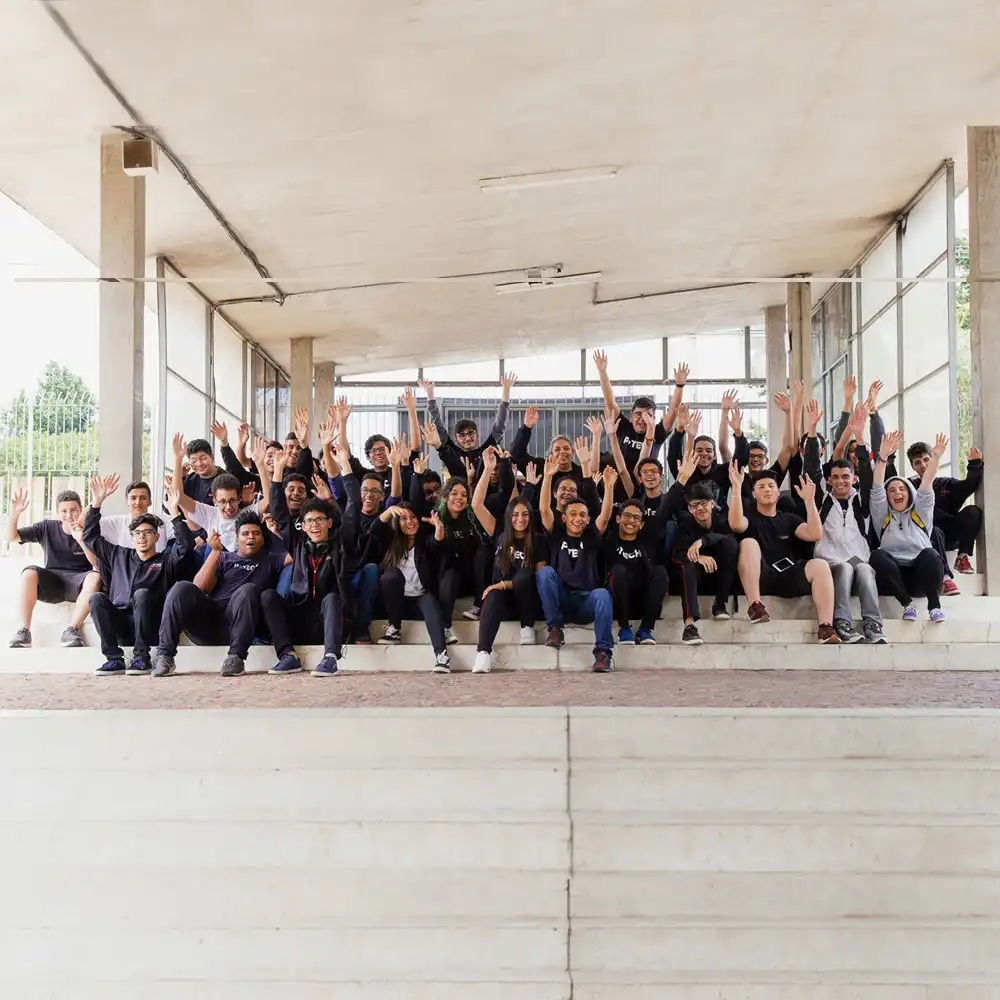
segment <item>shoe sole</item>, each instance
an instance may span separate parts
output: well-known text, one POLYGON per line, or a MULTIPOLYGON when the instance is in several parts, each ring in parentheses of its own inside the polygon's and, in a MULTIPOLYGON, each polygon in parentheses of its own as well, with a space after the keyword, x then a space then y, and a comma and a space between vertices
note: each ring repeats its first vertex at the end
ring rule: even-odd
POLYGON ((769 623, 771 619, 767 615, 757 618, 748 618, 749 623, 753 625, 757 625, 767 623, 769 623))
POLYGON ((619 639, 616 645, 623 646, 632 646, 636 645, 636 640, 623 640, 619 639))
POLYGON ((160 678, 173 675, 176 668, 173 668, 165 673, 156 673, 155 670, 151 672, 150 676, 160 678))
POLYGON ((534 639, 527 640, 523 639, 519 641, 519 645, 524 646, 533 646, 538 644, 534 639))
POLYGON ((446 639, 446 645, 450 646, 458 644, 460 639, 456 636, 446 639))
POLYGON ((145 676, 151 674, 152 668, 141 669, 129 667, 125 670, 125 674, 131 676, 145 676))
POLYGON ((614 670, 613 666, 606 666, 602 665, 600 666, 595 666, 592 668, 592 672, 597 673, 610 673, 614 670))
POLYGON ((464 612, 462 615, 462 619, 468 621, 478 621, 480 616, 471 614, 468 612, 464 612))
POLYGON ((378 644, 391 645, 399 645, 402 641, 401 637, 396 638, 382 638, 378 640, 378 644))
POLYGON ((451 674, 451 668, 437 665, 436 664, 432 671, 437 674, 451 674))
POLYGON ((478 669, 474 667, 471 671, 471 673, 476 674, 487 674, 491 672, 490 668, 483 669, 478 667, 478 669))
POLYGON ((839 641, 843 644, 852 644, 863 643, 865 640, 863 635, 855 635, 857 636, 845 639, 841 637, 839 641))
POLYGON ((272 668, 267 673, 280 675, 282 674, 301 673, 304 669, 301 665, 300 667, 278 670, 272 668))
POLYGON ((339 675, 340 673, 339 669, 335 671, 321 671, 315 670, 311 671, 311 676, 318 677, 334 677, 339 675))
POLYGON ((124 676, 127 672, 124 668, 116 670, 103 670, 98 668, 94 670, 94 674, 98 676, 124 676))
POLYGON ((10 642, 7 647, 13 649, 22 648, 31 648, 31 642, 10 642))
POLYGON ((83 640, 79 639, 78 640, 66 641, 61 641, 59 645, 63 648, 84 648, 86 644, 83 640))
POLYGON ((727 613, 725 614, 713 614, 713 620, 718 622, 731 621, 731 616, 727 613))
POLYGON ((682 644, 690 646, 698 646, 703 645, 704 640, 700 638, 695 639, 682 639, 682 644))
POLYGON ((644 639, 638 641, 638 645, 649 646, 655 646, 657 643, 655 639, 644 639))
POLYGON ((819 644, 844 644, 838 636, 834 635, 826 638, 820 639, 818 640, 819 644))

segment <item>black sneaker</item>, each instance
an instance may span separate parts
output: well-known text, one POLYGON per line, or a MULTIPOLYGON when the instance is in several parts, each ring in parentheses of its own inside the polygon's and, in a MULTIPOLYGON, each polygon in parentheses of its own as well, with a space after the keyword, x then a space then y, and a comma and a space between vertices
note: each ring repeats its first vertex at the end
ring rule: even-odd
POLYGON ((224 660, 221 669, 221 675, 225 677, 237 676, 242 675, 245 671, 245 665, 243 659, 236 655, 230 654, 224 660))
POLYGON ((563 629, 559 627, 549 627, 547 633, 545 645, 551 648, 561 648, 565 643, 565 637, 563 629))
POLYGON ((610 672, 614 670, 614 665, 612 652, 608 650, 598 649, 594 651, 593 672, 604 673, 610 672))
POLYGON ((853 628, 851 622, 842 619, 834 620, 834 629, 843 644, 853 644, 864 641, 864 636, 853 628))
POLYGON ((123 658, 112 658, 105 661, 102 665, 95 669, 95 674, 102 675, 116 675, 125 674, 126 670, 126 665, 123 658))
POLYGON ((387 625, 381 638, 379 643, 390 644, 399 644, 402 640, 401 629, 390 624, 387 625))
POLYGON ((863 624, 863 633, 865 641, 870 644, 888 644, 884 636, 881 623, 873 620, 866 620, 863 624))
POLYGON ((684 627, 682 638, 682 643, 688 645, 702 645, 703 641, 696 624, 692 623, 684 627))
POLYGON ((13 635, 9 642, 9 648, 27 648, 31 646, 32 640, 30 630, 22 627, 13 635))
POLYGON ((157 654, 151 674, 152 677, 164 677, 173 674, 176 668, 174 656, 157 654))
POLYGON ((125 672, 130 675, 149 675, 152 669, 152 665, 148 655, 140 654, 133 656, 125 672))
POLYGON ((270 668, 269 673, 274 674, 280 674, 300 672, 304 669, 299 658, 293 651, 282 655, 274 666, 270 668))
POLYGON ((712 612, 713 621, 727 621, 731 620, 731 616, 725 604, 713 605, 712 612))
POLYGON ((471 621, 480 621, 481 608, 473 606, 462 613, 462 618, 471 621))

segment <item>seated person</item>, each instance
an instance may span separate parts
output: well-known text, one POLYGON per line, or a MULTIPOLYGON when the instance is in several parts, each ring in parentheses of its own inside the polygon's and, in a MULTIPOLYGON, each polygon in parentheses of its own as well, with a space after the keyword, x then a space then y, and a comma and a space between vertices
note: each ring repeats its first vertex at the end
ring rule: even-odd
POLYGON ((644 518, 642 505, 637 500, 627 500, 619 509, 615 524, 604 536, 604 564, 608 587, 612 597, 614 614, 619 626, 618 645, 654 645, 656 641, 653 633, 667 590, 667 570, 655 560, 648 545, 641 536, 644 518), (638 632, 632 633, 632 618, 640 618, 638 632))
POLYGON ((870 496, 871 519, 880 544, 869 560, 875 569, 879 591, 895 597, 903 607, 903 621, 916 621, 918 616, 910 594, 926 596, 930 621, 937 623, 944 622, 946 617, 940 605, 940 593, 943 577, 943 565, 932 545, 930 535, 933 525, 935 501, 933 485, 941 457, 947 447, 947 437, 938 435, 931 453, 931 461, 925 465, 919 488, 901 477, 885 478, 888 458, 897 450, 902 441, 902 432, 894 431, 884 437, 876 462, 870 496))
MULTIPOLYGON (((342 531, 335 524, 334 512, 328 499, 313 498, 304 503, 299 514, 302 529, 289 531, 290 551, 293 565, 291 587, 287 600, 275 590, 264 590, 261 601, 262 611, 279 660, 269 672, 278 674, 302 671, 302 665, 294 646, 323 643, 324 655, 312 672, 314 676, 333 676, 339 672, 338 660, 342 655, 342 638, 344 615, 352 600, 345 564, 342 531)), ((359 498, 356 478, 350 473, 343 478, 348 494, 348 508, 344 514, 344 528, 351 524, 356 534, 359 498)), ((275 520, 280 525, 282 516, 275 510, 275 520)))
POLYGON ((498 407, 496 419, 490 434, 484 440, 480 440, 477 426, 474 421, 467 419, 456 421, 454 441, 451 437, 441 417, 435 396, 435 387, 433 382, 421 380, 418 385, 426 393, 428 410, 431 420, 431 436, 425 440, 436 448, 443 464, 452 476, 464 478, 468 475, 465 465, 466 460, 474 465, 480 458, 484 449, 490 446, 499 446, 503 440, 508 414, 511 389, 516 380, 516 375, 507 372, 501 380, 502 398, 498 407))
POLYGON ((749 461, 749 450, 746 439, 742 433, 741 412, 738 407, 734 407, 735 396, 723 396, 723 406, 720 424, 720 451, 724 461, 717 461, 716 443, 710 436, 699 434, 701 415, 700 411, 689 412, 683 405, 678 415, 676 427, 668 442, 667 465, 675 480, 684 454, 693 449, 697 460, 697 467, 690 480, 691 484, 707 480, 715 486, 717 503, 721 508, 727 505, 730 486, 728 467, 729 456, 728 433, 731 428, 735 436, 734 459, 740 468, 745 468, 749 461), (685 447, 685 433, 688 437, 685 447))
POLYGON ((226 551, 219 533, 212 531, 208 542, 209 554, 192 582, 180 580, 170 589, 165 602, 152 676, 163 677, 174 673, 177 647, 182 632, 186 632, 194 643, 201 645, 228 644, 228 651, 221 668, 222 676, 236 676, 244 673, 249 648, 257 634, 261 616, 261 595, 264 590, 273 589, 284 566, 292 563, 292 556, 275 544, 255 511, 248 509, 237 515, 235 527, 237 551, 226 551))
MULTIPOLYGON (((237 547, 237 525, 238 517, 241 512, 241 487, 238 479, 230 473, 220 473, 212 483, 212 506, 195 500, 184 492, 180 494, 180 506, 190 520, 207 534, 218 533, 225 551, 234 552, 237 547)), ((266 470, 262 470, 262 480, 269 491, 270 477, 266 470)), ((242 509, 256 512, 258 505, 253 504, 242 509)))
POLYGON ((19 518, 29 507, 29 498, 26 489, 19 489, 12 496, 5 540, 22 544, 36 543, 43 548, 45 567, 28 566, 21 572, 19 610, 22 624, 9 642, 10 648, 30 647, 32 640, 30 629, 35 606, 38 601, 53 604, 75 602, 70 621, 62 634, 60 642, 63 647, 81 647, 85 645, 80 630, 89 613, 90 597, 101 588, 101 576, 96 570, 96 559, 88 554, 81 545, 83 535, 81 499, 72 489, 61 492, 56 497, 56 518, 43 520, 23 529, 18 529, 19 518))
MULTIPOLYGON (((107 515, 101 518, 101 536, 110 543, 129 549, 132 548, 133 538, 131 524, 138 517, 148 514, 152 505, 151 488, 145 481, 135 481, 126 486, 126 499, 127 513, 107 515)), ((156 552, 162 552, 166 548, 167 542, 172 537, 172 525, 163 526, 161 521, 156 547, 156 552)))
POLYGON ((699 645, 703 643, 696 623, 701 619, 699 593, 713 594, 712 616, 715 621, 729 621, 728 601, 733 592, 737 569, 738 545, 730 530, 727 513, 716 505, 714 485, 709 481, 689 482, 697 469, 697 456, 689 451, 678 471, 678 477, 666 495, 664 507, 677 521, 677 535, 672 563, 679 578, 684 624, 682 643, 689 645, 699 645))
MULTIPOLYGON (((954 569, 959 573, 970 574, 974 572, 971 562, 976 540, 982 528, 983 512, 977 505, 965 503, 978 490, 983 478, 983 455, 978 448, 973 447, 967 455, 967 470, 965 479, 936 476, 932 484, 935 497, 933 524, 943 532, 945 550, 957 549, 954 569)), ((933 460, 932 449, 924 442, 918 442, 907 448, 907 457, 917 476, 910 478, 911 484, 918 488, 926 468, 933 460)))
POLYGON ((548 628, 546 646, 558 648, 565 643, 563 623, 583 625, 594 623, 595 635, 593 671, 605 673, 614 669, 613 603, 609 591, 600 585, 599 561, 603 535, 612 516, 614 487, 618 476, 613 468, 606 468, 603 475, 605 489, 601 512, 592 524, 589 510, 582 500, 569 501, 562 513, 554 513, 552 505, 552 482, 557 463, 551 458, 546 461, 539 499, 539 510, 549 552, 549 564, 537 572, 536 579, 548 628))
POLYGON ((447 651, 442 613, 436 595, 438 584, 436 559, 430 549, 428 525, 436 531, 441 523, 436 510, 422 522, 407 502, 388 507, 380 516, 386 554, 383 560, 382 592, 388 623, 380 642, 394 644, 402 641, 401 625, 405 613, 416 613, 423 619, 432 644, 435 657, 434 673, 451 673, 450 657, 447 651))
POLYGON ((207 440, 199 438, 185 444, 183 436, 179 433, 174 436, 173 442, 175 458, 174 483, 183 483, 182 492, 193 500, 207 505, 211 503, 213 480, 223 471, 216 466, 211 445, 207 440), (185 456, 192 471, 184 477, 182 473, 182 464, 185 456))
MULTIPOLYGON (((248 424, 240 423, 238 430, 238 442, 236 451, 230 447, 227 424, 216 420, 210 426, 210 431, 219 443, 225 471, 235 476, 245 491, 253 485, 255 495, 259 486, 259 477, 256 471, 247 467, 249 463, 246 456, 246 446, 250 436, 250 430, 248 424)), ((246 506, 253 501, 254 496, 244 502, 246 506)), ((276 450, 282 448, 279 443, 276 450)))
POLYGON ((822 537, 822 528, 815 502, 816 484, 807 476, 794 488, 804 506, 806 517, 804 522, 798 515, 777 510, 779 494, 777 474, 768 469, 758 473, 753 486, 754 507, 743 513, 742 486, 745 473, 734 461, 730 469, 732 492, 728 517, 730 528, 739 538, 738 572, 748 601, 748 617, 751 623, 758 624, 771 621, 760 596, 770 594, 787 598, 811 595, 817 610, 819 643, 838 644, 840 640, 832 624, 834 605, 834 588, 829 564, 821 559, 801 557, 794 540, 813 543, 822 537))
MULTIPOLYGON (((523 424, 516 432, 510 448, 511 462, 524 473, 530 463, 537 469, 544 468, 545 457, 535 456, 528 453, 528 449, 532 432, 539 420, 539 412, 537 407, 529 406, 526 410, 523 424)), ((580 489, 585 478, 582 468, 573 461, 574 449, 572 440, 564 435, 557 435, 551 440, 547 457, 555 458, 558 463, 557 476, 569 475, 580 489)))
POLYGON ((156 549, 162 524, 159 518, 149 513, 141 513, 131 521, 132 546, 126 547, 109 542, 103 535, 102 503, 119 487, 119 476, 95 477, 91 480, 91 504, 86 513, 83 540, 96 557, 107 591, 93 594, 90 600, 91 616, 100 639, 105 662, 95 671, 100 674, 147 674, 151 671, 150 650, 157 641, 163 607, 169 588, 183 576, 182 567, 190 552, 192 539, 179 506, 179 492, 173 487, 168 494, 167 503, 176 531, 176 540, 166 551, 156 549), (122 643, 133 647, 132 659, 126 668, 122 643))
MULTIPOLYGON (((535 573, 546 564, 548 558, 544 538, 535 527, 530 506, 521 497, 510 501, 501 519, 496 518, 486 504, 489 475, 484 473, 477 482, 472 501, 472 509, 481 526, 490 537, 493 556, 493 581, 483 590, 477 651, 473 672, 484 673, 490 670, 494 643, 502 620, 520 620, 520 641, 522 645, 535 644, 534 628, 540 609, 535 573)), ((497 463, 495 449, 487 449, 482 456, 486 473, 497 463)))

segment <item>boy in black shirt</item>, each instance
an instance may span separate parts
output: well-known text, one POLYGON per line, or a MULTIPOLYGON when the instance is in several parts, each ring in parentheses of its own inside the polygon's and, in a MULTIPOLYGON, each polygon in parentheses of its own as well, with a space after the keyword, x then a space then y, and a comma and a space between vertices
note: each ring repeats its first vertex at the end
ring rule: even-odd
POLYGON ((20 489, 12 497, 5 540, 22 544, 35 543, 42 546, 45 560, 45 567, 27 566, 21 574, 19 606, 22 624, 9 643, 11 649, 31 646, 30 626, 36 602, 50 603, 75 602, 70 622, 63 632, 60 642, 63 647, 81 647, 85 645, 80 630, 89 613, 91 596, 101 588, 101 577, 82 546, 82 504, 78 493, 69 490, 59 493, 56 499, 57 518, 43 520, 23 529, 17 529, 18 520, 30 505, 27 490, 20 489))
POLYGON ((598 563, 602 537, 612 515, 614 486, 618 477, 616 471, 609 467, 604 470, 604 498, 600 514, 592 525, 587 504, 579 500, 569 502, 561 516, 554 513, 552 506, 552 480, 558 463, 550 457, 546 462, 539 500, 540 517, 548 538, 550 564, 537 570, 536 580, 548 627, 547 646, 558 648, 564 644, 563 624, 567 621, 576 624, 594 623, 595 637, 593 671, 608 672, 613 669, 613 607, 610 592, 601 587, 598 563))
POLYGON ((259 517, 254 511, 247 509, 236 518, 236 551, 226 551, 217 532, 211 532, 208 544, 210 551, 194 582, 178 581, 168 593, 161 623, 158 648, 152 675, 159 678, 174 673, 177 646, 181 633, 186 631, 197 644, 213 645, 229 642, 229 650, 221 669, 222 676, 237 676, 245 671, 244 663, 261 617, 261 592, 276 587, 281 570, 293 560, 288 553, 270 546, 259 517))
POLYGON ((95 672, 99 674, 147 674, 151 671, 150 648, 156 641, 166 592, 180 576, 180 570, 191 549, 192 537, 179 506, 179 490, 171 489, 166 503, 173 519, 175 541, 166 551, 156 552, 162 521, 148 512, 131 520, 129 528, 134 547, 128 548, 109 542, 102 536, 101 505, 119 487, 119 476, 91 479, 91 505, 86 512, 83 540, 96 556, 108 593, 95 593, 90 600, 91 615, 101 641, 105 661, 95 672), (133 657, 127 668, 121 646, 122 642, 133 647, 133 657))
POLYGON ((829 563, 821 559, 800 557, 795 539, 813 544, 822 538, 822 524, 815 501, 816 484, 806 476, 794 487, 805 508, 806 521, 794 514, 777 510, 779 494, 777 474, 768 469, 757 474, 753 486, 753 498, 757 508, 743 512, 742 489, 745 473, 734 461, 730 467, 732 491, 728 518, 730 527, 740 539, 738 570, 748 602, 748 618, 754 625, 771 620, 760 598, 762 593, 785 597, 798 597, 812 594, 819 620, 818 636, 820 643, 837 643, 841 641, 832 624, 834 607, 834 585, 829 563))
POLYGON ((194 439, 185 445, 183 437, 180 433, 174 435, 173 443, 175 458, 177 465, 186 456, 191 469, 190 473, 183 477, 183 493, 197 502, 212 505, 212 483, 215 477, 223 471, 216 466, 211 445, 206 439, 194 439))
POLYGON ((604 545, 604 557, 608 583, 612 596, 615 616, 619 626, 618 643, 622 645, 652 645, 656 642, 653 632, 667 589, 667 574, 664 567, 653 561, 647 544, 641 537, 644 519, 641 505, 638 501, 630 500, 621 505, 616 528, 606 534, 604 545), (632 612, 640 609, 642 614, 638 631, 634 635, 631 626, 632 612))

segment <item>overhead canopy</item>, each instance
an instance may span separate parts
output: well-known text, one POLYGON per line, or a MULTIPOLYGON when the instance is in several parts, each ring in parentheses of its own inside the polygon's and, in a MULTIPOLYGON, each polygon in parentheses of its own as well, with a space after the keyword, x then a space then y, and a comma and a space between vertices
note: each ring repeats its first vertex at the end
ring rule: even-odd
MULTIPOLYGON (((100 133, 135 123, 54 18, 53 9, 140 117, 171 148, 289 299, 227 307, 228 314, 278 358, 287 360, 289 337, 315 335, 315 358, 335 360, 343 373, 525 354, 756 322, 763 306, 784 301, 785 287, 777 281, 638 299, 648 293, 806 273, 830 275, 846 269, 945 157, 964 175, 965 125, 998 119, 1000 7, 994 0, 842 0, 834 5, 785 0, 723 0, 694 7, 637 0, 504 0, 337 0, 155 0, 0 1, 0 188, 95 261, 98 247, 100 133), (600 274, 579 284, 498 295, 495 286, 525 281, 532 267, 563 275, 600 274), (582 170, 595 174, 589 181, 522 187, 510 177, 582 170), (356 285, 378 286, 300 296, 292 293, 356 285), (500 190, 480 189, 487 178, 501 178, 500 190)), ((162 158, 160 174, 148 181, 148 251, 166 255, 214 301, 274 293, 173 167, 162 158)))

